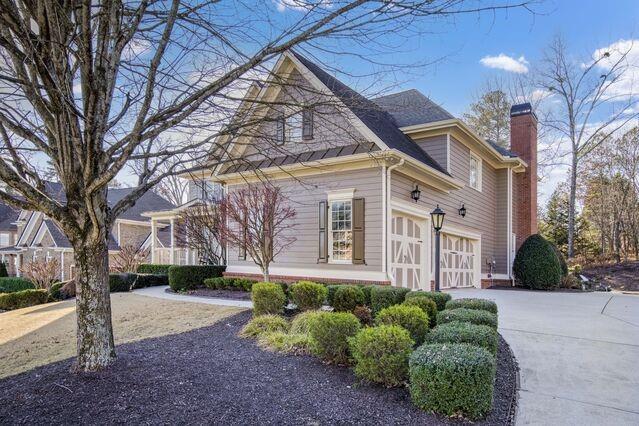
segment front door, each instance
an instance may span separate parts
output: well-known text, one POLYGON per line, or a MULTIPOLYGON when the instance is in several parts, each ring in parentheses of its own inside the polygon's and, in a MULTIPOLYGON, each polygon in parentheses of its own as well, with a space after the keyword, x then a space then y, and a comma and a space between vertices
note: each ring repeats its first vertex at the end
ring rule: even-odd
POLYGON ((473 287, 475 283, 476 262, 478 261, 475 257, 475 246, 479 241, 444 233, 441 236, 441 288, 473 287))
POLYGON ((426 236, 424 222, 418 220, 406 215, 395 214, 392 219, 391 248, 392 246, 391 272, 395 279, 395 285, 412 289, 427 288, 427 280, 424 257, 425 256, 423 240, 426 236))

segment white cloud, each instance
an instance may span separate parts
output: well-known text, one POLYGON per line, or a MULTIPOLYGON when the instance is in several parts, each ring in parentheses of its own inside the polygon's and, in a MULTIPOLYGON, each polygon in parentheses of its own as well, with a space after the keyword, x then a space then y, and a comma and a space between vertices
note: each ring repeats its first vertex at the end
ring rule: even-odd
POLYGON ((310 10, 315 8, 318 6, 325 6, 331 8, 334 0, 272 0, 275 4, 278 11, 283 12, 289 9, 300 11, 310 10))
POLYGON ((529 71, 528 62, 523 55, 518 58, 515 58, 502 53, 501 52, 498 56, 485 56, 480 61, 481 64, 489 68, 500 69, 508 72, 512 72, 520 74, 524 74, 529 71))
POLYGON ((612 70, 619 61, 621 62, 617 69, 624 71, 621 76, 607 91, 607 97, 631 97, 639 95, 639 39, 635 39, 627 40, 621 39, 605 47, 595 50, 592 55, 592 61, 598 61, 597 68, 602 71, 602 75, 612 70))

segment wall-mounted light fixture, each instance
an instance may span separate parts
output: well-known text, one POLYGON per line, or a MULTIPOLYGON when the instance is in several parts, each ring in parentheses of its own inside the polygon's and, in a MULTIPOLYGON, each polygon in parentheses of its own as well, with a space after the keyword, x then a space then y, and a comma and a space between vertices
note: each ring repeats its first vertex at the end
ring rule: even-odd
POLYGON ((463 202, 462 205, 458 210, 458 214, 464 218, 466 214, 467 211, 463 202))
POLYGON ((412 191, 411 192, 411 197, 416 203, 420 198, 421 192, 419 189, 418 185, 416 185, 414 190, 412 191))

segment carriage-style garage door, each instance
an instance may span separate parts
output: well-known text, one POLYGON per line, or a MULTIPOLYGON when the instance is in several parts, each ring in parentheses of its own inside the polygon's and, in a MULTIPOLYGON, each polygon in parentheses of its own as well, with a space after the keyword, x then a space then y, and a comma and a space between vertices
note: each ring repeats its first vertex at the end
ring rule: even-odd
POLYGON ((479 241, 444 233, 441 233, 441 288, 474 287, 477 277, 475 276, 478 259, 476 257, 476 246, 479 241))
POLYGON ((426 263, 424 258, 427 254, 424 249, 425 234, 428 230, 424 222, 407 215, 394 214, 392 221, 391 245, 392 249, 391 268, 391 272, 395 279, 395 285, 401 287, 405 287, 413 289, 427 288, 427 272, 425 267, 426 263))

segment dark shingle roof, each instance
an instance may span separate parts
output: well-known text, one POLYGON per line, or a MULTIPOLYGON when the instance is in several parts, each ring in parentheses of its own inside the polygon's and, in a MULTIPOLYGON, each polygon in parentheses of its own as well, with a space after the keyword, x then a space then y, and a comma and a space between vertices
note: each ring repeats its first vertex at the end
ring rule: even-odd
MULTIPOLYGON (((54 241, 56 246, 62 248, 70 248, 72 247, 69 241, 65 235, 57 225, 53 221, 49 219, 45 219, 44 221, 54 241)), ((109 250, 119 250, 119 246, 111 233, 109 233, 108 241, 107 242, 109 250)))
POLYGON ((20 211, 12 207, 0 202, 0 231, 14 231, 18 228, 13 224, 18 218, 20 211))
POLYGON ((443 173, 448 174, 438 163, 402 132, 398 128, 393 117, 387 112, 381 109, 377 104, 361 95, 334 77, 330 75, 317 65, 293 51, 292 54, 330 90, 378 137, 391 149, 396 149, 443 173))
MULTIPOLYGON (((141 216, 141 213, 151 211, 170 210, 176 208, 173 204, 154 192, 152 191, 147 191, 144 195, 137 200, 134 206, 131 207, 119 216, 118 219, 123 219, 143 221, 148 221, 148 218, 141 216)), ((136 188, 113 188, 108 190, 108 194, 107 197, 109 205, 112 206, 132 192, 136 188)))
POLYGON ((486 140, 494 149, 498 151, 501 155, 513 158, 514 158, 518 156, 508 149, 503 147, 499 145, 495 142, 491 140, 487 139, 486 140))
POLYGON ((452 119, 455 117, 417 90, 411 89, 405 91, 384 96, 372 99, 373 102, 386 111, 393 117, 395 124, 399 127, 403 127, 445 120, 452 119))

